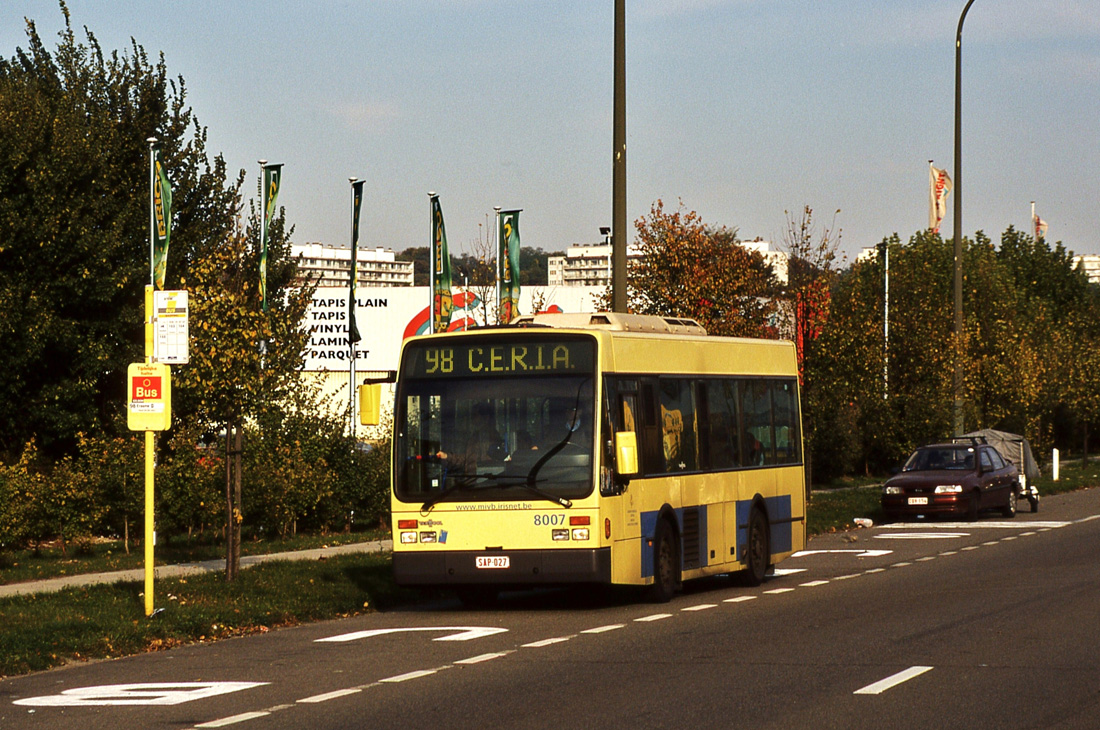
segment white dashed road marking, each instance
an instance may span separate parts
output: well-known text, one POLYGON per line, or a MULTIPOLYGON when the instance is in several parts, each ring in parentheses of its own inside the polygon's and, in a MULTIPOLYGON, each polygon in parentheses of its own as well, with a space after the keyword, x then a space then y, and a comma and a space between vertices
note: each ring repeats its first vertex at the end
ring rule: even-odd
POLYGON ((910 680, 926 672, 930 671, 933 667, 929 666, 913 666, 903 671, 866 686, 854 692, 854 694, 871 695, 877 695, 900 684, 910 680))

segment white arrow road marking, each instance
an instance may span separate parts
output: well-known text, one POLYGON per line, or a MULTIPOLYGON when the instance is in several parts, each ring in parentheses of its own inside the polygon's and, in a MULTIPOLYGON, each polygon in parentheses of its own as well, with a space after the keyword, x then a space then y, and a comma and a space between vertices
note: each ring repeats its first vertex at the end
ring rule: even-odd
POLYGON ((487 627, 458 627, 436 626, 434 627, 418 627, 379 629, 354 632, 318 639, 314 642, 348 642, 370 637, 394 633, 431 631, 448 632, 458 632, 447 636, 437 637, 433 641, 465 641, 488 636, 509 631, 505 628, 487 627))
POLYGON ((28 706, 154 705, 161 706, 178 704, 265 685, 265 682, 185 682, 181 683, 140 683, 97 686, 68 689, 56 695, 27 698, 15 700, 13 704, 28 706))
POLYGON ((933 669, 931 666, 914 666, 864 687, 854 692, 854 694, 873 695, 877 695, 883 692, 933 669))
POLYGON ((892 551, 888 550, 842 549, 830 549, 826 550, 805 550, 796 552, 791 556, 792 558, 809 556, 817 554, 828 554, 832 553, 841 554, 853 554, 857 557, 878 557, 890 554, 892 551))

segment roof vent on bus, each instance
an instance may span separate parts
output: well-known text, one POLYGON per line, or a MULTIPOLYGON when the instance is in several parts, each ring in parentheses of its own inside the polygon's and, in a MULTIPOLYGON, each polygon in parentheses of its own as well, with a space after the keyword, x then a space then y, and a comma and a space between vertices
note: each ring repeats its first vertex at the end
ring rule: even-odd
POLYGON ((673 334, 707 335, 705 328, 693 319, 606 312, 593 313, 544 313, 518 316, 513 322, 513 326, 594 329, 607 329, 616 331, 673 334))

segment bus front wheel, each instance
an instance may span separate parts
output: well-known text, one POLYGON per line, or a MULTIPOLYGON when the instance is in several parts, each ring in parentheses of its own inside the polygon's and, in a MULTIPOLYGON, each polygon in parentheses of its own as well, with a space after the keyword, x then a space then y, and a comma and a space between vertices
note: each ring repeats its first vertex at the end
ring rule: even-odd
POLYGON ((668 602, 674 595, 680 583, 679 556, 674 534, 667 521, 662 519, 658 523, 653 541, 653 557, 654 581, 648 590, 648 597, 650 601, 658 603, 668 602))

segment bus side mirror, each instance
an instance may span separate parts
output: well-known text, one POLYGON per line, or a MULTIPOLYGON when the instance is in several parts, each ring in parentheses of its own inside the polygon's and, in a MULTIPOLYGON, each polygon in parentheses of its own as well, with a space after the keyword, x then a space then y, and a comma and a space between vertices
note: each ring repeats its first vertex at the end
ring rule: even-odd
POLYGON ((617 470, 620 477, 635 477, 639 473, 638 458, 637 437, 634 431, 619 431, 614 435, 617 470))
POLYGON ((381 383, 366 383, 359 386, 358 391, 360 418, 360 424, 368 426, 376 426, 380 424, 381 383))

